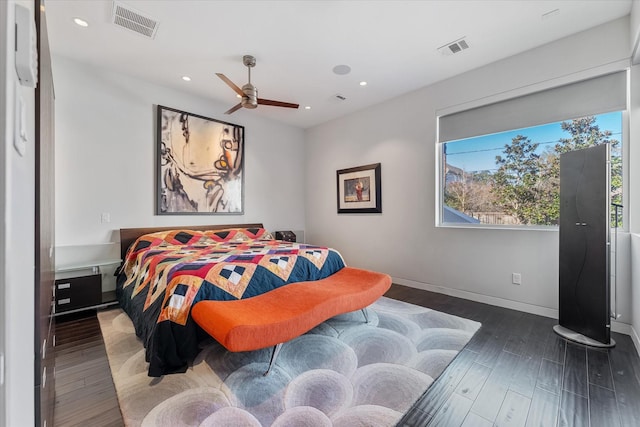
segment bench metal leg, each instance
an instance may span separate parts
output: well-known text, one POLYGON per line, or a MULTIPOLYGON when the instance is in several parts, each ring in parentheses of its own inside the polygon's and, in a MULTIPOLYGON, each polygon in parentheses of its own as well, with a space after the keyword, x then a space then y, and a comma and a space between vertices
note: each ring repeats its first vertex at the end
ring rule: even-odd
POLYGON ((273 351, 268 369, 267 370, 263 375, 263 376, 267 376, 270 372, 275 363, 277 357, 283 344, 284 343, 280 343, 275 346, 274 345, 273 351))
POLYGON ((366 308, 365 308, 361 309, 361 310, 365 318, 365 322, 368 324, 369 323, 369 319, 366 311, 366 308))

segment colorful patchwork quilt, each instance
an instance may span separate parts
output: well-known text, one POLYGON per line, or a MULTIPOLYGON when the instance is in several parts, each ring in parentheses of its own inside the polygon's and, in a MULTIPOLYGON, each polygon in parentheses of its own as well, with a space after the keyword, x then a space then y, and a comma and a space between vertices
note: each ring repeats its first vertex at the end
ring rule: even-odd
POLYGON ((206 335, 190 317, 192 306, 201 300, 233 300, 252 297, 291 283, 324 279, 345 266, 341 254, 330 248, 274 240, 264 229, 233 229, 212 231, 173 230, 148 234, 141 237, 130 247, 118 276, 116 293, 121 306, 133 321, 138 336, 145 346, 150 376, 157 377, 169 373, 184 372, 199 350, 198 343, 206 335))

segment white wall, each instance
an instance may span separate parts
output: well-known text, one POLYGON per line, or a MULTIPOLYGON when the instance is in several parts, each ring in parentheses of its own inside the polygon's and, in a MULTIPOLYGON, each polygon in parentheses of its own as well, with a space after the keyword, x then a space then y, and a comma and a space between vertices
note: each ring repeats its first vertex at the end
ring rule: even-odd
POLYGON ((89 244, 116 241, 115 230, 127 227, 263 222, 269 230, 287 229, 304 230, 304 132, 300 129, 259 118, 248 111, 240 111, 228 117, 223 114, 229 106, 116 73, 102 70, 59 56, 53 56, 53 69, 56 97, 56 245, 89 244), (157 104, 245 126, 245 215, 155 216, 155 170, 156 154, 155 117, 157 104), (110 213, 111 223, 100 223, 101 213, 110 213))
MULTIPOLYGON (((354 114, 307 130, 307 241, 339 247, 349 265, 375 269, 391 274, 396 282, 426 289, 438 288, 444 292, 551 316, 557 315, 558 289, 558 233, 553 231, 467 229, 435 228, 436 111, 478 102, 484 103, 593 75, 604 70, 619 69, 629 62, 629 22, 628 17, 463 74, 354 114), (382 162, 382 215, 336 215, 335 170, 376 162, 382 162), (511 272, 522 273, 522 286, 511 285, 511 272)), ((619 287, 619 296, 629 298, 629 282, 619 287)), ((621 321, 631 322, 627 311, 621 321)))
MULTIPOLYGON (((7 88, 9 79, 7 76, 9 70, 6 59, 9 51, 8 30, 11 27, 9 17, 7 4, 3 2, 0 6, 0 39, 5 41, 0 43, 0 63, 5 64, 0 70, 0 91, 0 106, 4 114, 0 114, 0 137, 4 143, 0 150, 0 171, 6 171, 6 148, 8 136, 8 125, 9 121, 7 88)), ((5 266, 6 248, 7 242, 5 234, 5 225, 0 225, 0 345, 0 356, 3 364, 5 355, 5 339, 7 320, 5 316, 5 283, 6 279, 5 266)), ((6 208, 7 204, 6 195, 6 173, 0 173, 0 224, 6 224, 6 208)), ((5 414, 6 402, 6 388, 4 379, 0 379, 0 423, 4 425, 6 422, 5 414)))
POLYGON ((636 346, 636 350, 640 353, 640 234, 633 233, 635 234, 631 234, 631 255, 632 259, 631 268, 632 283, 631 300, 632 312, 631 329, 630 334, 636 346))
MULTIPOLYGON (((632 329, 632 336, 636 344, 636 348, 640 351, 640 341, 639 337, 640 329, 640 166, 640 121, 640 65, 636 65, 631 68, 630 91, 632 95, 631 99, 630 114, 630 138, 632 142, 630 145, 629 160, 631 164, 637 166, 630 169, 629 178, 631 183, 630 204, 631 215, 630 216, 630 231, 632 232, 631 247, 632 266, 631 277, 632 282, 631 303, 633 315, 631 323, 632 329)), ((640 5, 634 2, 634 7, 638 10, 640 5)))
POLYGON ((14 49, 14 10, 16 3, 33 10, 33 1, 9 1, 0 3, 0 62, 3 68, 0 72, 0 84, 4 85, 0 92, 0 129, 3 142, 0 172, 0 195, 1 199, 0 222, 2 229, 0 241, 1 272, 0 286, 4 286, 3 310, 2 327, 5 340, 6 365, 5 370, 5 417, 0 420, 0 424, 8 426, 30 426, 34 425, 34 320, 34 230, 35 152, 34 137, 35 104, 34 89, 15 86, 18 79, 15 72, 14 49), (28 141, 26 155, 22 158, 13 148, 14 101, 17 93, 26 104, 28 141))
POLYGON ((630 16, 630 37, 631 47, 633 51, 633 64, 640 64, 640 0, 632 0, 632 6, 630 16))

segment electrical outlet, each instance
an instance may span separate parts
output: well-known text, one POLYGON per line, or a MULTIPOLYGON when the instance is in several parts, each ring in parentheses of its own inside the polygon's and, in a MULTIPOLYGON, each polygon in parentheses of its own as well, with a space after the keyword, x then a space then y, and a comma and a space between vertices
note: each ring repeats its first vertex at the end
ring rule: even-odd
POLYGON ((102 213, 101 216, 101 223, 110 223, 110 213, 102 213))
POLYGON ((516 285, 521 285, 521 274, 519 273, 512 273, 512 283, 516 285))

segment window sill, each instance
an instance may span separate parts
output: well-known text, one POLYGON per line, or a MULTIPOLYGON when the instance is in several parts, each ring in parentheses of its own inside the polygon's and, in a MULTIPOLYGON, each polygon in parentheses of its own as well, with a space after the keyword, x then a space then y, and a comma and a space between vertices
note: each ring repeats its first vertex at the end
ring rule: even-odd
POLYGON ((451 223, 444 223, 442 224, 436 224, 436 228, 466 229, 491 230, 533 231, 558 232, 559 228, 558 226, 548 226, 540 225, 536 226, 518 225, 503 225, 481 224, 473 224, 451 223))
MULTIPOLYGON (((506 225, 476 224, 467 224, 445 223, 443 224, 436 224, 436 228, 463 229, 497 230, 527 231, 534 231, 557 232, 559 231, 559 226, 546 226, 538 225, 540 226, 512 225, 506 225)), ((628 230, 623 228, 619 228, 617 233, 625 233, 629 234, 628 230)), ((616 231, 616 228, 612 227, 610 231, 613 235, 616 231)))

